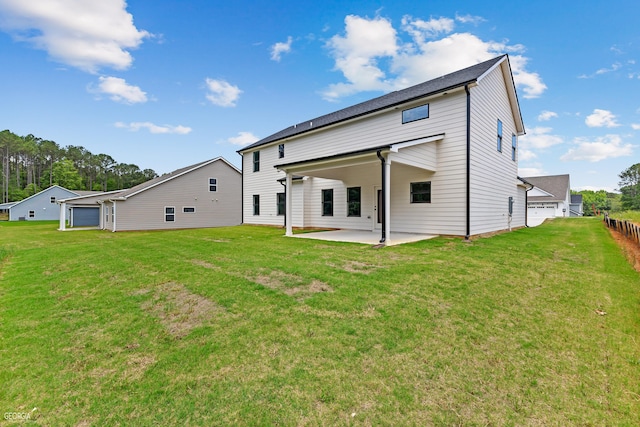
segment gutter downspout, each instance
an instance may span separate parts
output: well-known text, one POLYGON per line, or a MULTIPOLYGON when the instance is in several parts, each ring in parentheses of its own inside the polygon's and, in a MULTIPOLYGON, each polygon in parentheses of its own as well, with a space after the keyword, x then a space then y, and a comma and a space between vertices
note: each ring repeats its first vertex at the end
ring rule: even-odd
POLYGON ((380 244, 384 244, 386 240, 386 177, 386 162, 385 158, 381 154, 381 149, 376 152, 377 157, 380 159, 381 163, 382 197, 383 202, 381 207, 379 202, 378 205, 378 209, 381 209, 381 239, 379 242, 380 244))
POLYGON ((470 240, 470 163, 471 165, 470 157, 471 153, 470 128, 471 122, 470 99, 470 95, 469 84, 465 84, 466 100, 466 171, 466 231, 465 240, 470 240))

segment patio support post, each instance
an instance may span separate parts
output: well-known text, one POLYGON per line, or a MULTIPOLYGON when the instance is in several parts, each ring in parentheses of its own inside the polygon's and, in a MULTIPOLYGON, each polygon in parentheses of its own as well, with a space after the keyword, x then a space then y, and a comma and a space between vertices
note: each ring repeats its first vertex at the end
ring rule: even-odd
POLYGON ((61 231, 65 231, 66 227, 66 203, 63 202, 58 205, 60 205, 59 226, 59 230, 61 231))
POLYGON ((292 217, 292 174, 288 172, 286 174, 285 206, 286 230, 285 236, 293 236, 292 225, 293 222, 292 217))
POLYGON ((386 231, 385 242, 386 246, 391 244, 391 225, 390 227, 391 219, 390 192, 391 184, 391 160, 388 155, 386 161, 384 165, 385 173, 385 181, 383 185, 384 191, 384 219, 385 223, 384 227, 386 231))

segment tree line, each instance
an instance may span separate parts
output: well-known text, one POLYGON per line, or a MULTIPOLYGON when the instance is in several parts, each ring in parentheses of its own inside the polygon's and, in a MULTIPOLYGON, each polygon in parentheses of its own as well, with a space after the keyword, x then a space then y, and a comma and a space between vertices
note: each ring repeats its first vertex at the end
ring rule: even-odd
POLYGON ((31 135, 19 136, 7 129, 0 133, 0 182, 2 189, 1 202, 19 201, 53 185, 58 185, 71 190, 109 191, 129 188, 158 176, 153 169, 141 169, 135 164, 119 163, 109 155, 92 153, 84 147, 71 145, 63 147, 53 141, 31 135))
POLYGON ((617 176, 621 179, 618 184, 620 193, 613 193, 602 190, 592 191, 594 190, 572 191, 572 194, 581 194, 583 197, 583 210, 585 216, 590 216, 599 215, 605 212, 612 212, 630 210, 640 210, 640 163, 636 163, 623 171, 617 176))

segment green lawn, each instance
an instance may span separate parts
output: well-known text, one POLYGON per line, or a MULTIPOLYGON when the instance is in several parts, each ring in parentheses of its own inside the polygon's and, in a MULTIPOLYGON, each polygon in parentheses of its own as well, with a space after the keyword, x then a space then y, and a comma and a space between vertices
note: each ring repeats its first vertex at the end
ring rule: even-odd
POLYGON ((18 413, 42 425, 156 425, 520 425, 640 425, 640 275, 631 268, 599 219, 557 219, 543 225, 469 242, 443 238, 380 249, 361 245, 286 238, 280 229, 248 226, 184 231, 114 233, 101 231, 57 232, 57 223, 0 223, 0 413, 18 413))

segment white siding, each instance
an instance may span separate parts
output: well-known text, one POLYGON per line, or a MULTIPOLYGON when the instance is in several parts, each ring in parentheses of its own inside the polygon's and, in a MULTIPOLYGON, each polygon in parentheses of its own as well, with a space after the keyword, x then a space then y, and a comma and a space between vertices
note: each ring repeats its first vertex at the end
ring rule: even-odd
POLYGON ((517 163, 511 159, 511 137, 516 131, 503 76, 499 66, 489 74, 483 78, 478 86, 471 88, 472 116, 471 149, 471 235, 491 232, 508 228, 508 197, 517 197, 516 177, 517 173, 517 163), (503 128, 502 152, 497 151, 497 120, 502 120, 503 128))

